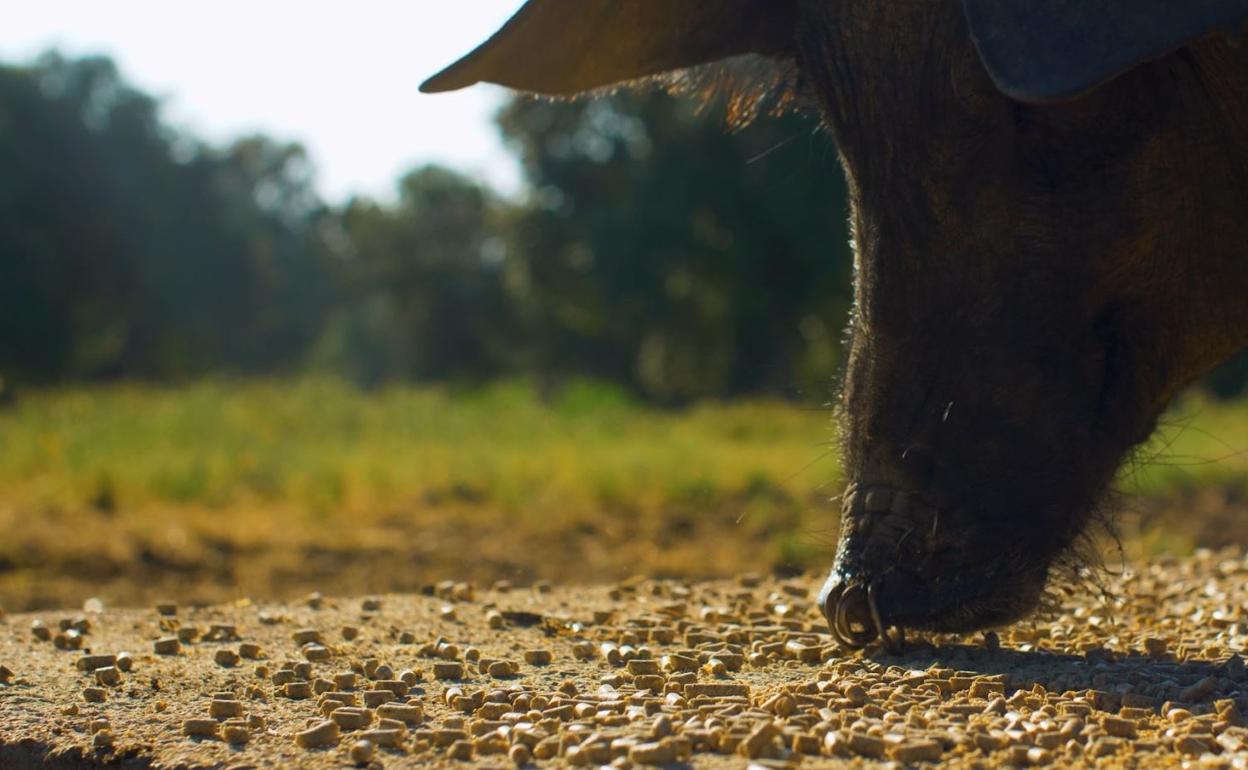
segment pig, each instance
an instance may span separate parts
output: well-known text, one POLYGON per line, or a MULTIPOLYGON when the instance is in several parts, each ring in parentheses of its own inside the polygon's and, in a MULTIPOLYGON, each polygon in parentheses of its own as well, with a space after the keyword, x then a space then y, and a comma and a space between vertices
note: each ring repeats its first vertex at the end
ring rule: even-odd
POLYGON ((1235 36, 1248 15, 1246 0, 531 0, 488 42, 422 85, 430 93, 490 82, 541 95, 564 96, 753 62, 737 69, 770 89, 780 84, 815 104, 839 150, 850 193, 855 269, 848 361, 840 407, 846 488, 835 562, 819 599, 834 636, 849 647, 896 641, 908 629, 961 633, 1008 623, 1035 611, 1053 574, 1078 550, 1124 457, 1150 436, 1161 413, 1180 390, 1248 345, 1248 52, 1235 36))

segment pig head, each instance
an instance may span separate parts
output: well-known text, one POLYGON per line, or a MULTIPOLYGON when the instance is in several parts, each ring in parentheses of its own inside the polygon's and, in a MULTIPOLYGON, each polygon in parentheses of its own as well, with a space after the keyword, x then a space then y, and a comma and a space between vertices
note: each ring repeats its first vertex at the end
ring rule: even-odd
POLYGON ((863 646, 899 627, 961 632, 1008 622, 1035 608, 1053 568, 1080 538, 1124 457, 1150 434, 1160 413, 1180 389, 1248 344, 1248 56, 1231 34, 1248 15, 1246 0, 657 0, 531 0, 493 39, 422 86, 435 93, 487 81, 538 94, 569 95, 743 57, 768 60, 787 75, 766 80, 799 88, 818 106, 839 149, 851 193, 856 305, 849 326, 849 364, 840 408, 847 487, 835 565, 820 599, 834 634, 847 645, 863 646))

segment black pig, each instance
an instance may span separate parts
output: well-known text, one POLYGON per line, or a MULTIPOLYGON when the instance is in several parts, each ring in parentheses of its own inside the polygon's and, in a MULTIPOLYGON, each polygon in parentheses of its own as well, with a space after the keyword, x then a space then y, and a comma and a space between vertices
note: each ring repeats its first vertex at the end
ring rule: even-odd
POLYGON ((847 494, 836 563, 820 600, 835 635, 848 645, 864 645, 896 628, 964 631, 1008 622, 1035 608, 1055 562, 1076 543, 1126 452, 1149 436, 1161 411, 1180 389, 1248 344, 1248 49, 1231 35, 1248 15, 1246 0, 531 0, 492 40, 424 85, 424 91, 451 90, 484 81, 542 94, 567 95, 743 56, 774 63, 773 75, 750 69, 765 87, 792 83, 815 98, 838 145, 851 192, 856 271, 849 365, 843 400, 847 494))

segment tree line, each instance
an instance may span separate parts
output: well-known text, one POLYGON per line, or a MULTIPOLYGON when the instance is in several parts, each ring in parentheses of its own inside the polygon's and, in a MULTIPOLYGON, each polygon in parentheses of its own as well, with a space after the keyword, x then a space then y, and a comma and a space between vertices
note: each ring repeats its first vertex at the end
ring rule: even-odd
MULTIPOLYGON (((852 267, 843 183, 834 148, 813 117, 795 114, 763 119, 731 132, 715 110, 658 92, 620 93, 593 101, 555 102, 515 98, 497 116, 502 137, 522 162, 526 192, 512 200, 447 167, 423 167, 402 176, 394 200, 358 198, 332 206, 316 194, 314 166, 301 146, 258 135, 215 146, 162 122, 159 101, 127 83, 107 57, 69 59, 50 52, 27 66, 0 66, 0 378, 30 384, 127 378, 179 380, 211 374, 261 375, 330 371, 368 386, 394 381, 479 381, 504 376, 530 376, 551 387, 582 376, 614 381, 657 403, 758 392, 825 400, 839 370, 852 267)), ((1248 366, 1210 381, 1227 393, 1244 388, 1248 366)))

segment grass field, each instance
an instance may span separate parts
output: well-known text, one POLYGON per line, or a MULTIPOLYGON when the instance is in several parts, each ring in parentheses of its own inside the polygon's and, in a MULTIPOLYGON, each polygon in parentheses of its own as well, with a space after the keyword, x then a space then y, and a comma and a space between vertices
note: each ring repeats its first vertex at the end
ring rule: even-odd
MULTIPOLYGON (((521 381, 466 392, 437 387, 400 387, 365 393, 329 379, 258 382, 210 381, 173 389, 129 385, 27 394, 0 412, 0 583, 0 601, 10 609, 74 603, 95 594, 114 604, 133 604, 165 593, 190 601, 224 600, 246 595, 287 596, 315 588, 328 593, 413 590, 440 578, 597 580, 634 574, 712 576, 748 569, 811 568, 830 561, 840 480, 830 413, 772 401, 705 404, 679 412, 642 408, 615 389, 582 383, 547 401, 521 381)), ((1125 527, 1130 547, 1140 551, 1178 550, 1235 536, 1233 513, 1248 487, 1248 404, 1215 404, 1189 398, 1176 408, 1154 442, 1124 474, 1122 488, 1139 496, 1125 527)))

